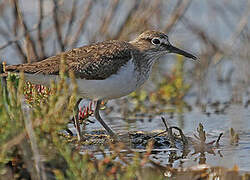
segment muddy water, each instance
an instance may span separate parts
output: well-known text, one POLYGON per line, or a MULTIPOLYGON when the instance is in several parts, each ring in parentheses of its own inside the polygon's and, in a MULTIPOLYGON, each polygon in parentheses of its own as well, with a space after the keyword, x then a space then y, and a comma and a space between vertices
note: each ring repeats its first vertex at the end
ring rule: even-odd
MULTIPOLYGON (((218 136, 222 131, 223 135, 221 139, 219 148, 215 148, 215 155, 207 153, 205 153, 206 162, 210 165, 232 168, 235 164, 239 166, 240 170, 245 171, 250 171, 250 113, 249 108, 246 108, 240 105, 232 105, 222 114, 211 113, 209 116, 201 112, 199 108, 195 108, 190 112, 183 113, 182 115, 175 115, 172 119, 168 118, 168 124, 172 126, 175 125, 181 127, 181 125, 185 135, 192 137, 195 132, 197 135, 196 129, 199 123, 202 123, 207 133, 207 142, 217 139, 218 136), (230 145, 230 134, 229 130, 232 126, 239 135, 240 139, 238 145, 230 145)), ((114 117, 104 116, 105 119, 110 126, 118 133, 125 133, 128 131, 142 131, 149 132, 160 129, 165 131, 165 128, 161 120, 160 116, 168 117, 167 113, 153 117, 147 116, 143 117, 145 118, 133 119, 128 122, 119 118, 119 116, 114 117)), ((198 163, 200 158, 200 154, 190 155, 194 152, 191 151, 186 158, 174 161, 173 166, 177 167, 181 165, 184 166, 190 166, 198 163)), ((163 150, 153 156, 160 159, 162 164, 169 164, 169 158, 170 152, 164 150, 169 150, 168 146, 163 150)), ((99 129, 101 127, 98 122, 87 126, 88 130, 99 129)), ((182 151, 178 149, 177 154, 182 155, 182 151)))

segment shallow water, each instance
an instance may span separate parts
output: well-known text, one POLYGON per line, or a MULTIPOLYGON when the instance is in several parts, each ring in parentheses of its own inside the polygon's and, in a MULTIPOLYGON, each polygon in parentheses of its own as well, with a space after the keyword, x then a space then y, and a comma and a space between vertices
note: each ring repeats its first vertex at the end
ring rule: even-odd
MULTIPOLYGON (((196 129, 201 121, 206 131, 207 135, 207 142, 212 140, 216 140, 222 131, 223 135, 220 141, 220 145, 218 149, 215 149, 215 155, 211 154, 205 153, 206 161, 207 164, 217 166, 221 166, 231 168, 237 164, 241 171, 250 171, 250 157, 249 159, 250 151, 250 125, 249 116, 250 118, 249 108, 245 108, 239 105, 233 105, 223 114, 218 115, 212 113, 209 117, 198 110, 194 110, 183 114, 181 119, 184 121, 182 129, 187 136, 193 137, 193 133, 197 134, 196 129), (234 128, 239 135, 240 139, 238 145, 230 145, 230 137, 229 130, 231 127, 234 128), (219 150, 222 157, 218 153, 219 150)), ((120 133, 124 133, 128 131, 142 131, 149 132, 160 129, 165 130, 164 126, 161 120, 161 116, 157 116, 153 118, 149 118, 145 117, 145 120, 142 121, 141 119, 130 121, 129 125, 121 119, 114 118, 110 118, 107 116, 103 116, 105 120, 113 129, 115 131, 120 133), (150 121, 147 119, 152 119, 150 121)), ((174 161, 173 166, 178 167, 181 163, 183 167, 191 166, 199 162, 194 159, 199 158, 199 154, 191 155, 193 152, 191 151, 188 156, 184 159, 179 159, 174 161)), ((169 163, 169 152, 167 146, 166 149, 162 149, 157 153, 152 156, 161 160, 161 163, 165 165, 169 163)), ((178 115, 167 121, 169 125, 174 126, 174 125, 179 126, 180 122, 178 115)), ((97 129, 101 128, 98 122, 87 126, 88 130, 97 129)), ((180 151, 176 151, 181 157, 182 152, 180 151)))
MULTIPOLYGON (((115 100, 111 101, 107 104, 107 108, 112 108, 112 112, 106 113, 102 112, 103 119, 110 125, 115 132, 123 134, 129 131, 140 131, 149 132, 157 130, 166 130, 160 117, 165 117, 169 126, 177 126, 181 128, 186 136, 193 137, 193 134, 197 134, 196 129, 200 123, 202 123, 207 134, 207 142, 214 140, 216 140, 220 133, 223 133, 219 147, 214 149, 215 154, 205 153, 204 157, 200 153, 192 155, 195 151, 191 148, 189 154, 182 159, 182 151, 180 150, 169 151, 169 147, 160 150, 156 153, 152 155, 152 159, 164 165, 170 164, 174 167, 188 167, 199 163, 200 162, 205 162, 209 165, 226 167, 231 168, 235 165, 237 165, 241 171, 250 171, 250 106, 246 105, 249 98, 247 85, 240 91, 245 93, 241 96, 237 97, 235 101, 232 89, 232 84, 237 82, 232 81, 225 83, 216 80, 217 74, 212 70, 208 75, 207 81, 210 85, 210 89, 202 97, 202 104, 206 104, 206 108, 202 108, 194 102, 197 102, 199 88, 195 86, 188 94, 185 100, 193 109, 190 111, 185 111, 181 114, 174 113, 148 114, 142 114, 132 115, 125 118, 123 117, 117 108, 122 100, 115 100), (238 144, 234 145, 230 145, 230 128, 233 128, 239 135, 240 139, 238 144), (179 159, 171 161, 173 154, 175 158, 179 156, 179 159)), ((86 129, 90 130, 102 128, 98 122, 93 123, 95 124, 89 124, 86 129)), ((131 103, 126 104, 122 106, 129 106, 131 103)), ((237 69, 236 65, 232 67, 237 69)), ((200 94, 204 94, 201 91, 200 94)))

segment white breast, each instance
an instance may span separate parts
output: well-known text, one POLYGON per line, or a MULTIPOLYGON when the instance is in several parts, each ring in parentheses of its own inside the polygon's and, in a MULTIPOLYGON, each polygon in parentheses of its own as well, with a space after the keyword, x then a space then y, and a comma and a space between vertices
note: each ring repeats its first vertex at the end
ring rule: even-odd
MULTIPOLYGON (((139 77, 138 79, 138 73, 135 72, 134 62, 131 59, 128 63, 121 67, 121 68, 117 73, 117 74, 112 75, 106 79, 104 80, 92 80, 76 79, 76 81, 78 85, 78 92, 80 97, 94 99, 113 99, 128 95, 128 94, 132 92, 146 80, 145 78, 142 83, 139 77)), ((54 75, 44 75, 38 74, 34 75, 30 74, 25 74, 25 78, 29 81, 36 84, 41 84, 47 86, 49 85, 51 80, 57 81, 58 80, 58 76, 54 75)))
POLYGON ((92 99, 113 99, 128 95, 130 93, 134 91, 137 87, 137 79, 134 66, 134 64, 131 59, 126 65, 122 66, 120 70, 115 74, 111 76, 104 80, 85 80, 77 79, 79 94, 84 97, 88 97, 92 99))

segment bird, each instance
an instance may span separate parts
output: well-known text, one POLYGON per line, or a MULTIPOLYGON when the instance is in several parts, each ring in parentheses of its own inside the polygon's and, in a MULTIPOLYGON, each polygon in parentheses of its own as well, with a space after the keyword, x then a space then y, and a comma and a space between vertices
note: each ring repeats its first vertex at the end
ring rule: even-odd
POLYGON ((119 98, 127 95, 139 88, 148 80, 154 63, 161 57, 169 53, 173 53, 181 55, 197 61, 197 57, 172 45, 169 41, 168 35, 164 32, 152 30, 146 30, 132 41, 113 40, 109 40, 84 46, 66 51, 38 62, 14 65, 7 65, 5 68, 5 72, 24 72, 25 80, 30 81, 31 83, 49 86, 51 80, 59 78, 60 65, 62 54, 65 59, 65 65, 66 71, 72 71, 75 75, 78 88, 78 97, 79 99, 76 104, 77 110, 79 105, 79 104, 83 98, 91 99, 95 102, 94 113, 95 117, 105 129, 110 136, 115 137, 116 135, 110 127, 104 122, 99 113, 102 100, 109 100, 119 98))

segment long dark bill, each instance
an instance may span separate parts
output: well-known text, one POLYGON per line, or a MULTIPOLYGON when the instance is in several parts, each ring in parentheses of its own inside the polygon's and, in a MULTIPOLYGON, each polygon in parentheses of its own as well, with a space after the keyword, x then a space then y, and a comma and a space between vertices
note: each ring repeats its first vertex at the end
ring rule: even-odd
POLYGON ((189 53, 178 48, 171 45, 170 45, 168 49, 169 49, 170 53, 174 53, 185 56, 186 57, 190 58, 194 60, 198 59, 197 58, 197 57, 189 53))

